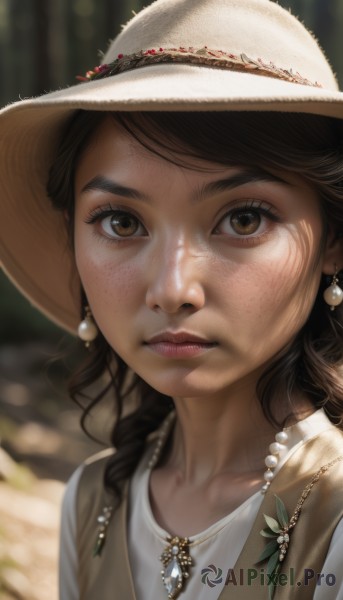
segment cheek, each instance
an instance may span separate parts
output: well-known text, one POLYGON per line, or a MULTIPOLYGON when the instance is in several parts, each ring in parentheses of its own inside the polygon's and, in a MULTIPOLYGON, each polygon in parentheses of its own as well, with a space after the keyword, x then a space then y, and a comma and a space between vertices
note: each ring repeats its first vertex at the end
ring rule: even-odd
POLYGON ((140 269, 134 263, 130 262, 130 264, 116 259, 114 253, 102 250, 93 252, 82 251, 82 245, 76 248, 76 262, 78 270, 85 293, 93 312, 95 318, 101 330, 102 328, 102 323, 108 323, 108 319, 114 317, 118 314, 124 314, 126 310, 136 304, 141 297, 140 274, 140 269))
POLYGON ((218 295, 221 299, 223 311, 230 316, 230 321, 237 329, 237 335, 246 336, 253 332, 257 335, 264 331, 285 338, 299 330, 308 317, 317 293, 320 279, 320 269, 313 273, 313 257, 298 252, 299 248, 288 241, 282 244, 280 239, 278 244, 269 248, 268 252, 263 249, 255 253, 254 260, 247 260, 235 265, 230 271, 229 277, 225 276, 225 264, 220 265, 216 274, 218 295))

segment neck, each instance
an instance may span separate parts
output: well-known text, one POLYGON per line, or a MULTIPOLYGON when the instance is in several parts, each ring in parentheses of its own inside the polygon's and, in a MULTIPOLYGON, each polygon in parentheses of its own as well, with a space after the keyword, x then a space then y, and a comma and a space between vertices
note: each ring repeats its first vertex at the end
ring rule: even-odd
MULTIPOLYGON (((274 436, 282 427, 276 428, 265 417, 258 401, 252 395, 239 393, 238 397, 222 398, 199 398, 175 399, 177 418, 170 451, 166 463, 178 471, 183 480, 200 484, 221 474, 245 474, 265 471, 264 459, 268 453, 269 444, 274 441, 274 436)), ((307 400, 297 401, 298 410, 293 421, 300 420, 312 413, 314 409, 307 400)), ((289 416, 279 408, 276 418, 281 423, 289 416)))

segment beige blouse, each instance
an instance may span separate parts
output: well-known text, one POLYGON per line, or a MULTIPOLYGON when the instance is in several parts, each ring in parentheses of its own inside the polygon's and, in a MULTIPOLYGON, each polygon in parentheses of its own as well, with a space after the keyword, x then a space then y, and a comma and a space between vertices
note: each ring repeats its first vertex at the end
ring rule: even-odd
MULTIPOLYGON (((249 534, 263 499, 263 495, 258 492, 249 498, 237 509, 204 531, 192 537, 191 555, 194 562, 191 572, 191 576, 179 600, 206 600, 217 599, 224 586, 235 586, 235 580, 240 574, 230 571, 234 566, 249 534)), ((131 483, 130 492, 128 532, 128 546, 131 571, 137 600, 162 600, 168 597, 160 576, 161 565, 159 558, 164 547, 167 534, 156 522, 150 507, 148 490, 149 482, 149 472, 146 468, 146 456, 139 465, 131 483)), ((76 496, 83 467, 79 467, 68 484, 63 506, 61 535, 60 570, 60 600, 76 600, 80 598, 77 581, 78 561, 76 547, 76 496)), ((313 596, 314 600, 343 600, 343 521, 340 521, 335 531, 313 596)), ((307 441, 313 437, 333 427, 322 410, 317 412, 287 430, 289 438, 287 448, 280 457, 278 469, 307 441)))

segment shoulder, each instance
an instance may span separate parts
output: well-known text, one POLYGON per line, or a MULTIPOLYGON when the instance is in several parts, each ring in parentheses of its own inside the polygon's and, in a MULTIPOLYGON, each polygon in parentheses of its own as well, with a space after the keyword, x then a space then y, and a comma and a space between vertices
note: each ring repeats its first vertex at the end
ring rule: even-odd
POLYGON ((331 423, 326 429, 318 433, 305 442, 304 447, 307 454, 310 452, 314 459, 312 464, 321 464, 324 468, 326 464, 330 469, 331 463, 336 464, 336 468, 341 472, 343 468, 341 464, 343 456, 343 431, 331 423))
POLYGON ((85 480, 89 492, 93 489, 91 488, 97 489, 98 483, 102 484, 105 469, 109 459, 115 454, 115 450, 112 448, 108 448, 90 457, 81 465, 81 469, 79 477, 79 486, 84 485, 85 480))
POLYGON ((104 484, 104 477, 106 466, 108 461, 115 452, 112 448, 108 448, 88 458, 76 471, 69 482, 66 497, 68 497, 68 492, 72 495, 74 489, 74 506, 77 519, 77 528, 80 529, 89 518, 96 518, 95 513, 99 514, 99 510, 108 502, 108 492, 106 492, 104 484))
POLYGON ((337 524, 343 513, 343 431, 332 425, 327 430, 316 436, 305 445, 300 468, 306 473, 306 467, 310 462, 310 468, 306 477, 311 492, 313 487, 315 493, 311 493, 309 503, 316 503, 318 507, 321 507, 321 517, 324 521, 329 519, 330 513, 337 524))
POLYGON ((84 461, 74 472, 67 483, 62 504, 62 526, 66 524, 71 531, 76 531, 76 516, 79 512, 80 498, 86 503, 91 505, 94 501, 95 497, 102 493, 103 487, 103 480, 105 468, 108 460, 114 453, 114 449, 107 449, 92 456, 84 461))

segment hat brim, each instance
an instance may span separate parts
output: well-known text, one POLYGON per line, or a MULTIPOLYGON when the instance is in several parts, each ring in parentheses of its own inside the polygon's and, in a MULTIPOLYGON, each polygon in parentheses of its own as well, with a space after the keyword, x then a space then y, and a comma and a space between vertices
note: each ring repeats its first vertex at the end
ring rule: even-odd
POLYGON ((175 64, 165 65, 161 64, 141 68, 118 75, 81 84, 34 99, 24 100, 3 109, 0 116, 1 134, 0 197, 2 233, 0 247, 0 255, 5 271, 31 302, 56 323, 75 334, 80 317, 80 285, 63 215, 53 210, 46 192, 48 175, 65 123, 76 109, 107 111, 266 111, 314 114, 343 119, 343 93, 285 81, 265 76, 191 65, 175 64))

